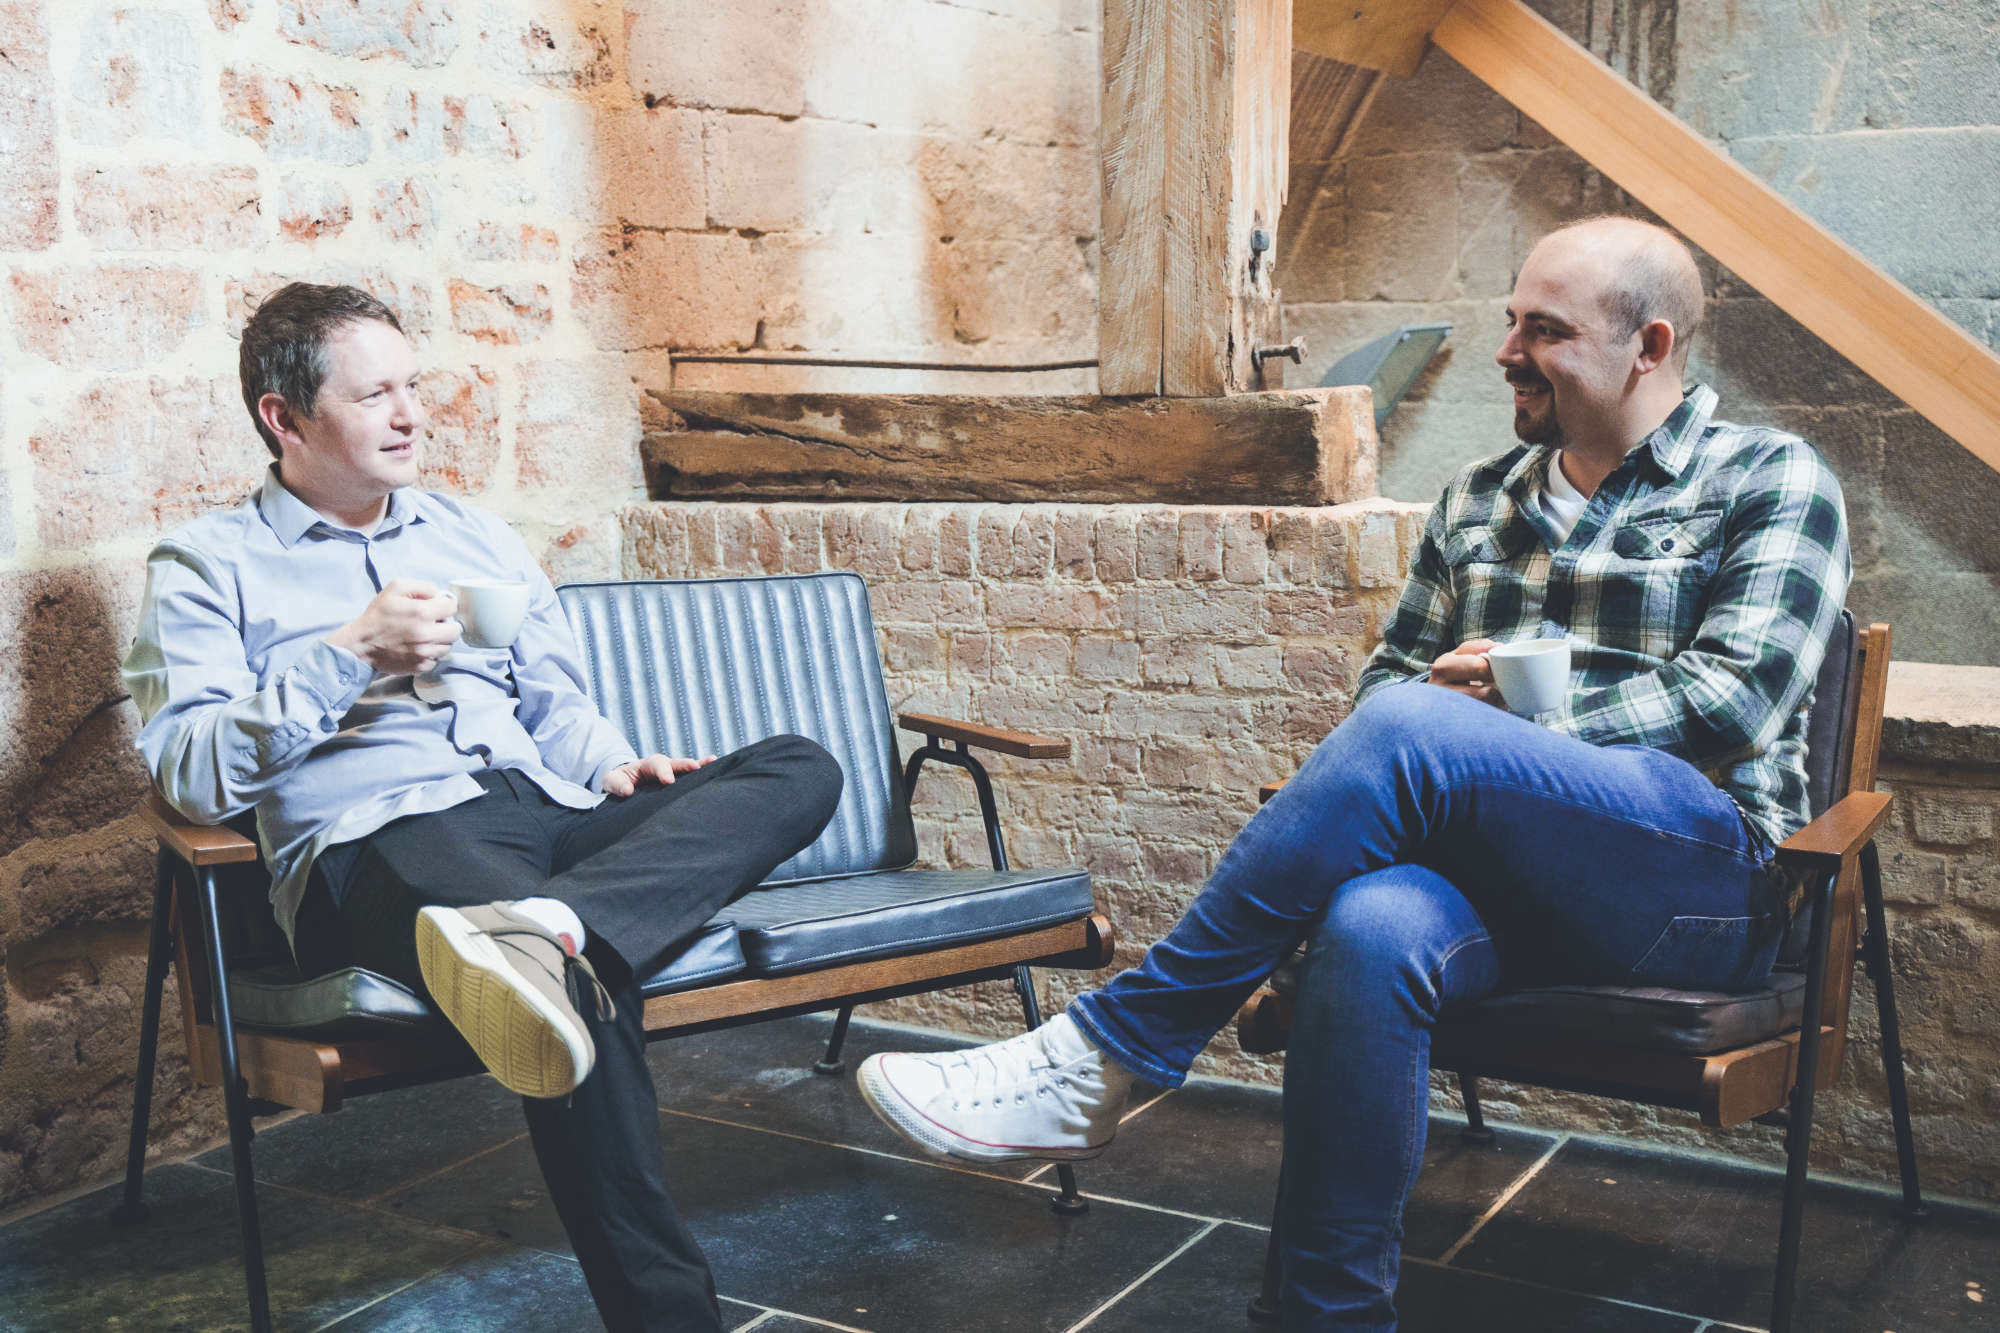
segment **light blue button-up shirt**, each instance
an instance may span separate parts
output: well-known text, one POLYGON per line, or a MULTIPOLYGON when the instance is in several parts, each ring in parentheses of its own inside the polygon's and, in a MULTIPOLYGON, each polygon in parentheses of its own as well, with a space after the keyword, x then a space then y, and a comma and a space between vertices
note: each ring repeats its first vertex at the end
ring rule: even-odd
POLYGON ((138 637, 124 665, 124 679, 146 723, 137 741, 162 796, 190 819, 214 824, 251 808, 273 881, 271 897, 277 920, 290 935, 312 861, 325 847, 365 836, 393 819, 444 809, 482 795, 471 774, 487 768, 519 770, 555 801, 579 809, 597 805, 605 772, 636 757, 627 741, 587 698, 572 635, 550 583, 518 537, 500 520, 453 498, 406 488, 394 492, 374 533, 330 523, 285 488, 273 468, 260 490, 234 509, 204 516, 164 539, 151 553, 138 637), (424 579, 442 588, 457 578, 525 579, 535 588, 530 609, 512 649, 484 650, 460 643, 435 668, 417 677, 377 675, 358 657, 326 642, 326 636, 355 618, 382 587, 395 578, 424 579))

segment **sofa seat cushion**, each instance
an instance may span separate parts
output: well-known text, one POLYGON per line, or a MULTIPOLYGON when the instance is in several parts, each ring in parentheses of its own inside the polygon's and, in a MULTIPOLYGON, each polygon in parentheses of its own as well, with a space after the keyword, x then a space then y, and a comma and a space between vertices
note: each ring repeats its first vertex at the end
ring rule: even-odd
POLYGON ((1090 876, 1081 868, 1053 870, 901 870, 761 888, 726 906, 711 921, 734 923, 752 975, 776 976, 979 941, 1079 919, 1093 911, 1090 876))
MULTIPOLYGON (((1565 985, 1498 992, 1470 1003, 1451 1006, 1441 1016, 1438 1025, 1476 1050, 1478 1042, 1509 1043, 1537 1036, 1669 1053, 1705 1055, 1769 1039, 1798 1027, 1804 1006, 1804 975, 1794 971, 1774 971, 1761 986, 1741 992, 1678 990, 1673 988, 1565 985)), ((1273 989, 1295 996, 1301 955, 1289 960, 1272 978, 1273 989)))
POLYGON ((359 967, 350 967, 303 981, 288 964, 232 974, 229 987, 233 1021, 239 1027, 328 1041, 384 1035, 391 1032, 420 1033, 447 1027, 446 1020, 421 995, 393 979, 359 967))

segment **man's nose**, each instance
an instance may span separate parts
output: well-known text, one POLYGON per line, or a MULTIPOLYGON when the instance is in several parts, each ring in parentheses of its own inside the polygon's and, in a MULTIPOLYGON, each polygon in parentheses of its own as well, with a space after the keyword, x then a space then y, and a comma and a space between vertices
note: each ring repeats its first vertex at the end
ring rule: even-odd
POLYGON ((1525 360, 1519 345, 1519 328, 1509 328, 1495 353, 1495 361, 1504 367, 1511 368, 1523 364, 1525 360))
POLYGON ((427 422, 427 414, 420 394, 410 389, 397 390, 396 401, 397 411, 396 416, 398 425, 408 425, 411 430, 421 430, 427 422))

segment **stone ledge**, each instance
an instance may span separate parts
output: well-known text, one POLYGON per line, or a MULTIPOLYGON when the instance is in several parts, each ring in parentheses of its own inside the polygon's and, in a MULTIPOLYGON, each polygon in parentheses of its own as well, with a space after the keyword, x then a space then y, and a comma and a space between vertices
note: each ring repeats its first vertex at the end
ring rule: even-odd
POLYGON ((1884 758, 1927 763, 2000 767, 2000 667, 1989 667, 1891 661, 1882 744, 1884 758))

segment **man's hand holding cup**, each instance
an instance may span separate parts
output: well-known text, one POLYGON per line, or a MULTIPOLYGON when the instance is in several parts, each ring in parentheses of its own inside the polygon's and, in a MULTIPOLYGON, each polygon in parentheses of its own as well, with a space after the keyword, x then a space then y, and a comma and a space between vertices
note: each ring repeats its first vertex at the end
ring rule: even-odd
POLYGON ((384 586, 357 618, 327 636, 327 642, 354 654, 381 675, 418 675, 430 670, 447 655, 461 636, 456 599, 426 580, 394 579, 384 586))

